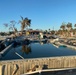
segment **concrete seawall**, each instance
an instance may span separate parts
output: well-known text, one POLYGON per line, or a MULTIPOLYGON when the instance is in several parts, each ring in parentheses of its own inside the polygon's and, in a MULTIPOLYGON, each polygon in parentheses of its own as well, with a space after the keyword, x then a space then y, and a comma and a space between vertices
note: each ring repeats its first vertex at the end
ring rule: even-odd
POLYGON ((18 75, 23 74, 29 72, 27 71, 33 69, 33 67, 37 65, 38 65, 38 68, 36 68, 37 72, 38 70, 47 69, 61 69, 72 68, 76 68, 76 56, 63 56, 65 57, 61 56, 63 57, 56 57, 42 58, 31 59, 17 60, 12 60, 8 61, 10 60, 6 61, 0 61, 0 75, 15 75, 13 74, 18 75))

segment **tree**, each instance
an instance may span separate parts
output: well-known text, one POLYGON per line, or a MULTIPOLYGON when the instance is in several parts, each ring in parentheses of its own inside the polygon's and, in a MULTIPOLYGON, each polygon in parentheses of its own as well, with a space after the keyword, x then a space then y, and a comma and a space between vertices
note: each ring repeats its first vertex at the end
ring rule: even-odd
POLYGON ((76 29, 76 24, 74 26, 76 29))
POLYGON ((19 21, 21 24, 21 29, 22 33, 23 31, 26 27, 30 26, 31 22, 31 20, 26 17, 27 18, 23 18, 21 15, 21 19, 23 19, 19 21))
POLYGON ((66 29, 66 25, 64 21, 60 27, 63 31, 64 30, 66 29))
POLYGON ((61 35, 62 34, 60 28, 57 32, 57 35, 61 35))
POLYGON ((10 20, 10 25, 9 29, 12 29, 14 32, 15 34, 17 32, 17 28, 15 26, 16 23, 13 19, 11 22, 10 20))
POLYGON ((50 33, 50 28, 48 29, 49 31, 50 33))
POLYGON ((11 35, 10 31, 11 32, 10 30, 12 30, 13 33, 16 38, 17 28, 15 26, 16 22, 13 20, 11 21, 9 22, 11 23, 5 23, 4 26, 9 29, 9 35, 10 33, 11 35))
POLYGON ((55 31, 53 29, 51 32, 51 35, 54 35, 55 33, 55 31))
POLYGON ((75 27, 74 32, 76 37, 76 24, 73 26, 75 27))
POLYGON ((68 22, 68 24, 66 25, 68 32, 68 36, 70 36, 70 32, 72 29, 72 23, 68 22))
POLYGON ((10 30, 8 31, 13 30, 15 32, 17 32, 17 28, 15 26, 16 22, 13 20, 11 21, 9 22, 11 23, 5 23, 4 26, 10 30))
POLYGON ((65 30, 65 25, 61 25, 60 28, 63 30, 65 30))
POLYGON ((66 24, 64 21, 60 27, 62 30, 61 31, 61 35, 64 35, 65 36, 66 24))
POLYGON ((68 22, 68 24, 66 26, 70 32, 71 28, 72 30, 72 23, 68 22))

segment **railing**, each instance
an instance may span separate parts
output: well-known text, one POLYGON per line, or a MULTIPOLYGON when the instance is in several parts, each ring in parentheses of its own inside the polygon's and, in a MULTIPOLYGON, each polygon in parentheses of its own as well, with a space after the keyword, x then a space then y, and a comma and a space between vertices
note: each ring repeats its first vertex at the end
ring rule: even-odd
POLYGON ((0 75, 18 75, 26 73, 32 71, 36 71, 44 69, 61 69, 72 68, 76 68, 76 56, 66 56, 62 57, 57 57, 43 58, 30 59, 18 60, 12 60, 4 61, 0 61, 0 75), (38 67, 35 67, 36 66, 38 67))

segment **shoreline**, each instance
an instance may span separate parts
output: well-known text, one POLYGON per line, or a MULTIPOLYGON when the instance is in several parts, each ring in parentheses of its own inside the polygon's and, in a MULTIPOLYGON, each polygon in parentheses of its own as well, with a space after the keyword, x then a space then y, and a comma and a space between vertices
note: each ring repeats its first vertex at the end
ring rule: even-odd
POLYGON ((53 43, 57 46, 67 46, 65 47, 70 48, 76 50, 76 47, 71 45, 69 45, 64 43, 57 42, 53 43))

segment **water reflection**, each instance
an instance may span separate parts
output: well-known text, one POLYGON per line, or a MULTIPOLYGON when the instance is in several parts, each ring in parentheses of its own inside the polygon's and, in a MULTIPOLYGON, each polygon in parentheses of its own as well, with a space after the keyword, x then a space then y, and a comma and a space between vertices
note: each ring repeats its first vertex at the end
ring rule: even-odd
POLYGON ((48 43, 46 44, 50 43, 46 40, 38 42, 42 45, 48 43))
POLYGON ((68 48, 67 47, 63 48, 65 47, 57 47, 59 48, 55 47, 53 47, 55 46, 47 42, 47 39, 46 41, 44 40, 42 41, 36 41, 38 42, 34 41, 36 42, 30 42, 27 46, 28 41, 27 43, 23 42, 25 43, 21 43, 21 45, 17 46, 16 47, 9 50, 8 51, 2 58, 1 60, 7 60, 18 59, 22 59, 35 58, 49 57, 63 56, 67 56, 76 55, 76 51, 68 48))
POLYGON ((23 55, 26 54, 32 53, 31 52, 31 46, 29 45, 22 45, 22 50, 21 50, 23 55))
POLYGON ((40 41, 40 45, 43 45, 45 43, 41 42, 40 41))

